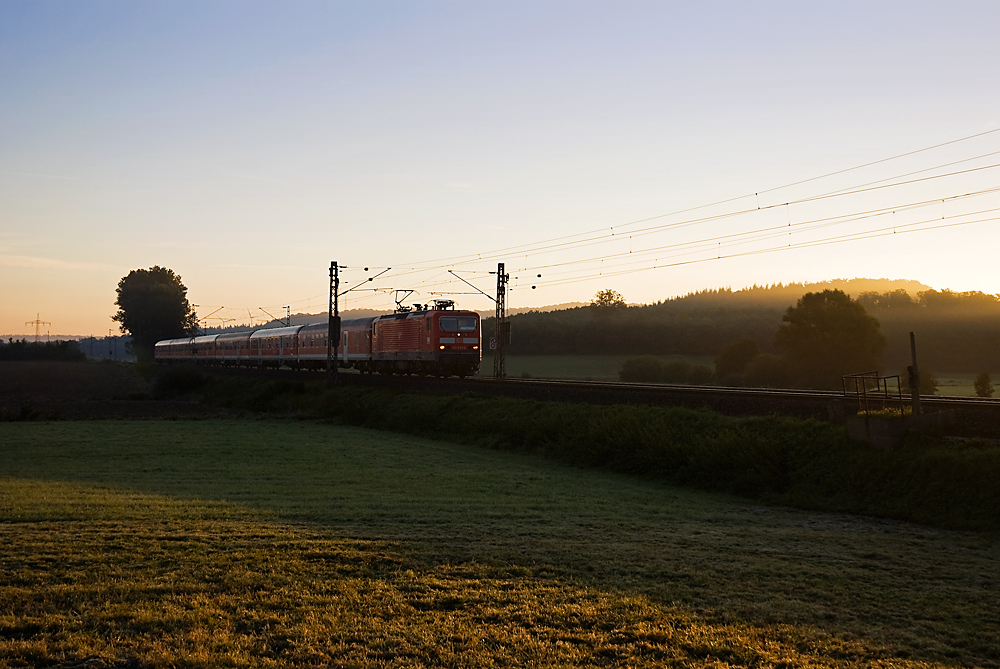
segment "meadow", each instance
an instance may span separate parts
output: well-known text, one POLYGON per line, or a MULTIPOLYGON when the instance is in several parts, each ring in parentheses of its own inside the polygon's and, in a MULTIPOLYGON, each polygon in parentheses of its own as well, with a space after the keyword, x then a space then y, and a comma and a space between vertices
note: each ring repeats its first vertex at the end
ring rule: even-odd
POLYGON ((897 522, 774 507, 598 470, 576 468, 532 456, 304 419, 0 422, 0 666, 180 667, 271 666, 691 666, 840 667, 1000 666, 1000 540, 993 534, 962 533, 897 522))

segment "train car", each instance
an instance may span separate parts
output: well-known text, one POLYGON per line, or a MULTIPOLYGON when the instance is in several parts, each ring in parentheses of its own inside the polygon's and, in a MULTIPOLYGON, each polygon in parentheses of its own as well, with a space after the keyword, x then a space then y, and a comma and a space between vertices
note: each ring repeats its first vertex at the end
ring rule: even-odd
MULTIPOLYGON (((372 324, 375 318, 366 318, 341 321, 340 340, 337 344, 337 359, 340 367, 353 367, 365 372, 370 372, 372 352, 372 324)), ((315 323, 303 327, 299 333, 299 366, 317 369, 325 368, 327 357, 327 345, 328 323, 315 323)))
POLYGON ((248 362, 257 364, 261 366, 298 366, 298 333, 305 326, 292 326, 290 327, 263 329, 254 331, 249 338, 249 349, 248 362))
POLYGON ((235 366, 248 364, 250 347, 250 337, 254 331, 243 331, 241 332, 219 334, 216 340, 216 359, 220 365, 235 366))
POLYGON ((194 348, 192 344, 194 338, 190 337, 179 338, 159 341, 154 345, 154 361, 167 363, 191 360, 195 358, 194 348))
MULTIPOLYGON (((451 300, 438 300, 432 305, 418 305, 413 309, 378 317, 341 321, 336 353, 338 366, 356 368, 363 373, 456 375, 462 377, 477 373, 481 360, 481 323, 477 312, 455 310, 451 300)), ((203 364, 281 367, 322 369, 326 366, 328 322, 305 325, 165 340, 155 344, 155 360, 160 363, 191 362, 203 364)))
POLYGON ((211 335, 204 335, 193 338, 191 342, 192 352, 197 361, 210 364, 216 361, 217 355, 216 341, 219 335, 213 334, 211 335))
POLYGON ((425 374, 466 376, 477 373, 481 360, 481 325, 477 312, 452 310, 453 304, 450 300, 439 300, 433 307, 377 317, 373 322, 372 371, 383 373, 425 374))

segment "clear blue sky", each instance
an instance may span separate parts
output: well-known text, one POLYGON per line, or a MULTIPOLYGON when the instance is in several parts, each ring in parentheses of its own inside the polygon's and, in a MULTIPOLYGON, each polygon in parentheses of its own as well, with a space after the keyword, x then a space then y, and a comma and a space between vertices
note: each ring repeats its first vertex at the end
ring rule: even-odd
MULTIPOLYGON (((1000 127, 1000 4, 993 2, 280 2, 59 2, 7 0, 0 10, 0 332, 22 333, 38 312, 61 333, 107 333, 117 281, 131 269, 165 264, 181 274, 202 316, 222 304, 229 318, 292 304, 294 311, 321 311, 330 259, 350 266, 345 281, 365 278, 362 266, 395 268, 372 286, 418 289, 411 302, 462 289, 436 258, 462 258, 456 269, 485 273, 501 258, 516 272, 513 307, 589 300, 598 289, 615 288, 633 302, 649 302, 700 288, 863 276, 918 279, 935 287, 1000 292, 997 221, 806 248, 801 244, 893 226, 927 227, 930 217, 964 223, 958 215, 1000 207, 997 195, 945 201, 936 209, 906 210, 904 205, 1000 186, 1000 170, 994 169, 629 236, 629 222, 748 194, 749 198, 652 223, 682 223, 699 216, 773 205, 919 171, 916 178, 1000 163, 1000 143, 999 132, 782 191, 771 188, 1000 127), (615 228, 620 232, 591 245, 543 254, 544 239, 615 228), (782 224, 795 223, 786 239, 727 237, 782 224), (811 220, 879 210, 880 216, 818 229, 811 220), (782 252, 728 258, 724 256, 782 245, 782 252), (616 276, 613 269, 640 269, 674 265, 616 276), (701 241, 700 246, 662 250, 672 244, 701 241), (525 251, 487 252, 524 244, 525 251)), ((348 307, 391 305, 388 292, 349 294, 348 307)), ((465 307, 488 308, 486 297, 458 296, 465 307)), ((463 274, 490 292, 492 276, 463 274)))

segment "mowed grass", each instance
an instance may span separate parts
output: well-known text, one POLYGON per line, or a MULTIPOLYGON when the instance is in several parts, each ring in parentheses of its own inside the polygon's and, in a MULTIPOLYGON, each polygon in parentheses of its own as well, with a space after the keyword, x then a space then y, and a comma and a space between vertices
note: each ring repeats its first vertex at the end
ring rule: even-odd
POLYGON ((0 666, 40 666, 91 659, 91 666, 494 666, 1000 666, 1000 542, 993 536, 937 531, 907 524, 779 509, 512 454, 312 422, 215 420, 0 423, 0 666))
MULTIPOLYGON (((516 356, 508 355, 506 361, 507 376, 515 378, 541 378, 575 380, 617 381, 624 362, 628 359, 637 356, 625 355, 528 355, 516 356)), ((694 365, 704 365, 714 370, 714 358, 710 356, 696 356, 666 355, 657 357, 665 362, 682 361, 694 365)), ((480 375, 491 375, 493 368, 493 355, 484 352, 480 375)))

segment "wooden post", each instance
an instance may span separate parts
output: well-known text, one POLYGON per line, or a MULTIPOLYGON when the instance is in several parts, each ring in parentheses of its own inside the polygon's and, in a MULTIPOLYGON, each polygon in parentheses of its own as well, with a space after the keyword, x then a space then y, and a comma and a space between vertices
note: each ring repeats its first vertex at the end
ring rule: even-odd
POLYGON ((920 399, 920 378, 916 352, 915 337, 914 332, 910 332, 910 343, 912 364, 908 371, 909 371, 911 390, 912 415, 916 416, 921 414, 920 399))

